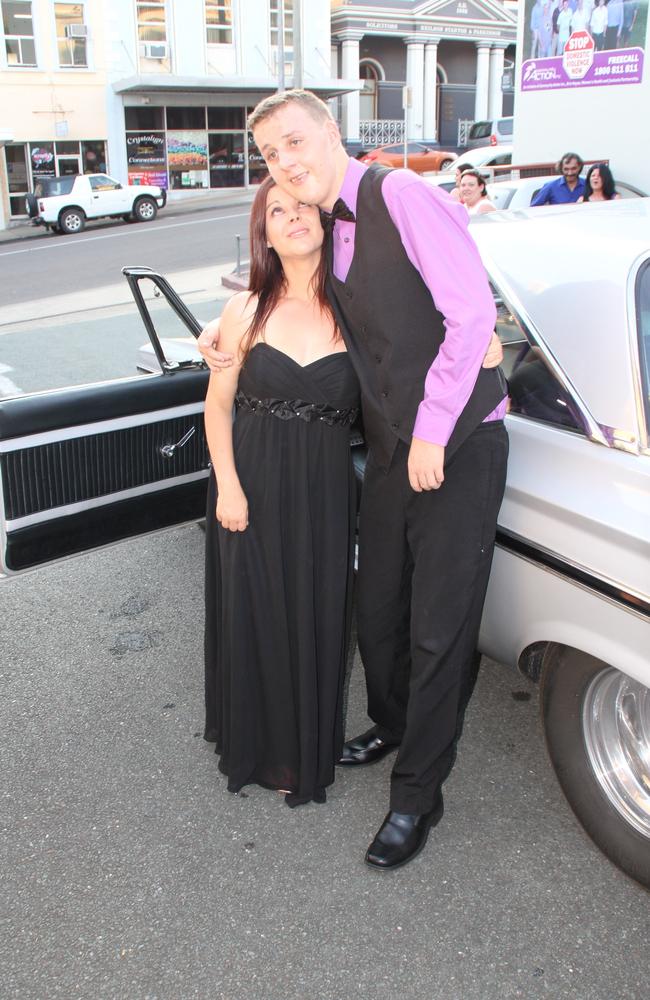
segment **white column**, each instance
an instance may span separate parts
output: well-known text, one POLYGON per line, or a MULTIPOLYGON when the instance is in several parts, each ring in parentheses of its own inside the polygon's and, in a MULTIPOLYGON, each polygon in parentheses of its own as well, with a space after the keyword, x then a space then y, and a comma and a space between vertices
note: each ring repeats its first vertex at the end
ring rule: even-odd
POLYGON ((488 118, 497 118, 502 116, 503 102, 502 83, 502 79, 504 68, 504 63, 505 45, 496 43, 490 50, 489 81, 489 93, 488 118))
POLYGON ((406 121, 407 139, 416 141, 423 139, 424 129, 424 44, 420 36, 406 36, 403 40, 407 46, 407 63, 406 82, 411 92, 411 106, 405 110, 406 121))
MULTIPOLYGON (((338 37, 341 43, 342 56, 341 61, 341 77, 345 80, 359 80, 359 42, 363 35, 359 32, 348 31, 338 37)), ((359 140, 360 103, 359 98, 359 90, 342 96, 342 138, 349 140, 359 140)))
POLYGON ((424 69, 424 115, 423 138, 434 141, 437 137, 437 54, 439 39, 428 39, 425 46, 424 69))
POLYGON ((490 46, 481 41, 476 43, 477 51, 476 84, 475 101, 475 109, 474 116, 476 121, 487 118, 488 108, 489 68, 489 60, 490 46))

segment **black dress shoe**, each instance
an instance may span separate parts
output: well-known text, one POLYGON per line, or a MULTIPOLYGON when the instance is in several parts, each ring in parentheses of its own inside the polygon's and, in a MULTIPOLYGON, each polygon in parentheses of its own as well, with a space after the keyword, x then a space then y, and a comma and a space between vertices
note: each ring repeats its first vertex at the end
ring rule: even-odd
POLYGON ((442 796, 440 792, 432 810, 425 814, 405 814, 392 811, 389 812, 365 855, 366 864, 377 870, 390 870, 405 865, 420 853, 426 843, 430 829, 441 820, 444 809, 442 796))
POLYGON ((376 726, 366 732, 344 744, 342 754, 337 763, 341 765, 361 765, 376 762, 389 753, 396 749, 398 743, 387 742, 378 736, 376 726))

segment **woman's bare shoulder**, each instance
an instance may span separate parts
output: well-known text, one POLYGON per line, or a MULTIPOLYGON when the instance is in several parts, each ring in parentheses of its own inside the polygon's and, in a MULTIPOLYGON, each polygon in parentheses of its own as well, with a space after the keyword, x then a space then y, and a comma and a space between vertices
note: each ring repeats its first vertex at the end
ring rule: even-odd
POLYGON ((258 297, 248 291, 242 291, 234 294, 227 302, 223 310, 222 316, 222 320, 236 325, 244 322, 250 324, 256 309, 258 297))

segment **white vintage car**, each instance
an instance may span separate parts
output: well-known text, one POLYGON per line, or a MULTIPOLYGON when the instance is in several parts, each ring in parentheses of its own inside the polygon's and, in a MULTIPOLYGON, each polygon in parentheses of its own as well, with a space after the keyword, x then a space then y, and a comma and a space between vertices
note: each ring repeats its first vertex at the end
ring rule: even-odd
MULTIPOLYGON (((650 199, 486 215, 471 227, 499 300, 499 332, 504 343, 511 396, 508 424, 511 457, 480 641, 483 652, 541 681, 541 711, 551 759, 570 804, 590 836, 617 865, 647 887, 650 880, 650 199)), ((159 340, 139 285, 153 279, 194 336, 201 328, 161 278, 146 268, 128 268, 127 275, 150 336, 155 359, 149 374, 93 386, 0 400, 0 568, 9 575, 62 556, 203 515, 208 471, 202 417, 208 375, 191 346, 174 339, 172 360, 159 340)))
POLYGON ((61 232, 71 235, 83 231, 86 221, 106 217, 143 222, 155 220, 158 209, 166 205, 166 191, 156 186, 136 185, 125 185, 105 174, 85 174, 45 178, 36 181, 34 193, 26 196, 27 211, 35 225, 42 225, 55 232, 61 232))

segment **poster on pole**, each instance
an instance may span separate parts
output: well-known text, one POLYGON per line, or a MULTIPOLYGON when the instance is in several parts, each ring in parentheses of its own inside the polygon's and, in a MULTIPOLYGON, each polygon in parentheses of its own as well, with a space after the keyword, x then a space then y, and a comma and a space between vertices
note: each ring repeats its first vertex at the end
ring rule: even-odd
POLYGON ((640 84, 643 77, 648 15, 648 0, 524 0, 524 19, 523 59, 521 67, 521 89, 525 91, 613 85, 640 84))

